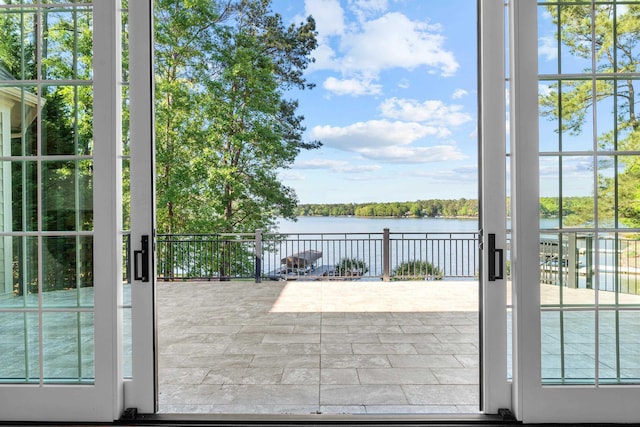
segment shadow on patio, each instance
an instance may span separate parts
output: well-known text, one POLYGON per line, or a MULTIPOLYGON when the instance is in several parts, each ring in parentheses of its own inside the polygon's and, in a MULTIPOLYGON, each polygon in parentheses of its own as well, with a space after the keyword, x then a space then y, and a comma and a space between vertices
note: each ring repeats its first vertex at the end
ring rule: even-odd
POLYGON ((161 282, 157 284, 159 352, 159 396, 161 413, 387 414, 410 413, 478 413, 478 283, 472 280, 411 282, 352 281, 302 282, 161 282))

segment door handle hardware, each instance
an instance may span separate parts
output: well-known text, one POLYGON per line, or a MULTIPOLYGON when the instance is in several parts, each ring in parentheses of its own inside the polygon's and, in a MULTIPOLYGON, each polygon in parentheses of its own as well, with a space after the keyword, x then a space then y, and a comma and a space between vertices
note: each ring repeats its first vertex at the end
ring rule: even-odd
POLYGON ((488 280, 491 281, 501 280, 504 279, 503 275, 504 253, 503 249, 497 249, 495 246, 495 234, 490 233, 488 236, 488 257, 489 255, 488 263, 489 261, 488 270, 488 280), (499 273, 500 274, 496 275, 496 254, 498 254, 498 259, 499 273))
POLYGON ((149 282, 149 236, 144 234, 141 238, 141 250, 134 250, 134 280, 138 280, 144 282, 149 282), (142 271, 140 273, 140 266, 142 271))

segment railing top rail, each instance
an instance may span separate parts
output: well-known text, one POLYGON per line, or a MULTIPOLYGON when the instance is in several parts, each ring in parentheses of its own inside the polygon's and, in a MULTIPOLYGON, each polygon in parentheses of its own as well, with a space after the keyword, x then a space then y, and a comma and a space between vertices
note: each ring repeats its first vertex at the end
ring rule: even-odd
MULTIPOLYGON (((262 236, 374 236, 383 235, 383 232, 264 232, 262 236)), ((480 233, 477 231, 434 231, 436 232, 428 231, 423 232, 407 231, 390 231, 390 236, 399 235, 432 236, 441 236, 462 235, 476 236, 480 233)), ((188 237, 253 237, 256 233, 188 233, 170 234, 158 233, 157 238, 188 237)))

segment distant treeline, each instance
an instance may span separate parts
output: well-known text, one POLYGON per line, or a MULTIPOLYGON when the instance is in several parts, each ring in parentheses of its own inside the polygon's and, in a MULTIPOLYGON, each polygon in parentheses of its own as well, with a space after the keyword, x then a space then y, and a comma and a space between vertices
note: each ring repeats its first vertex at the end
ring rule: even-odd
POLYGON ((372 217, 478 217, 478 201, 461 198, 457 200, 422 200, 411 202, 400 202, 348 204, 304 204, 298 205, 297 216, 349 216, 372 217))
MULTIPOLYGON (((297 208, 297 216, 344 216, 377 217, 474 217, 478 216, 478 200, 461 198, 456 200, 444 200, 440 199, 428 200, 420 200, 412 202, 365 203, 337 204, 300 204, 297 208)), ((583 223, 593 217, 593 201, 591 197, 564 197, 563 202, 563 215, 569 223, 583 223)), ((544 197, 540 199, 540 213, 542 218, 557 218, 560 213, 559 198, 544 197)), ((507 214, 510 215, 510 210, 507 201, 507 214)))

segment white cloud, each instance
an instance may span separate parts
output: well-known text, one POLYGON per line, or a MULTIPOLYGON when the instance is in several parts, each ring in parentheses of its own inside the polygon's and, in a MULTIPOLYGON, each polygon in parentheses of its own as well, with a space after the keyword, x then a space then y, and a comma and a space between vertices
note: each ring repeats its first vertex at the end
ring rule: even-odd
POLYGON ((339 160, 323 159, 312 159, 310 160, 298 161, 294 164, 294 168, 301 169, 329 169, 347 164, 347 162, 339 160))
POLYGON ((557 59, 558 52, 557 51, 557 42, 554 37, 545 36, 539 38, 539 46, 538 48, 539 56, 544 58, 547 61, 551 61, 557 59))
POLYGON ((478 178, 478 167, 474 165, 472 166, 465 166, 444 170, 431 171, 422 169, 411 171, 411 175, 429 178, 436 182, 454 182, 458 183, 462 181, 467 182, 475 182, 478 178))
POLYGON ((359 21, 363 21, 367 18, 377 13, 383 12, 387 10, 388 6, 388 0, 349 0, 349 6, 350 8, 358 18, 359 21))
POLYGON ((460 99, 468 95, 468 91, 467 91, 463 89, 456 89, 453 94, 452 97, 454 99, 460 99))
POLYGON ((409 80, 407 79, 403 79, 398 82, 397 86, 402 89, 408 89, 411 85, 409 80))
POLYGON ((335 35, 342 35, 345 30, 344 12, 340 4, 339 0, 306 0, 305 5, 305 11, 307 15, 312 15, 316 23, 316 28, 319 32, 319 36, 323 39, 335 35))
POLYGON ((364 148, 376 148, 410 144, 419 139, 427 136, 444 137, 449 136, 450 133, 447 129, 423 125, 419 123, 381 120, 372 120, 365 122, 358 122, 345 127, 323 126, 315 126, 310 133, 311 139, 318 139, 326 146, 348 151, 360 152, 364 148))
POLYGON ((347 166, 339 169, 336 171, 352 174, 368 172, 373 172, 381 169, 383 168, 379 165, 362 165, 358 166, 347 166))
POLYGON ((438 145, 440 146, 422 147, 400 146, 391 146, 374 149, 370 148, 366 148, 358 150, 361 155, 366 158, 393 163, 421 163, 438 162, 460 160, 467 158, 467 156, 458 150, 456 147, 448 145, 438 145))
POLYGON ((344 79, 357 75, 375 81, 381 71, 394 68, 414 69, 421 66, 428 66, 430 73, 439 74, 446 77, 454 74, 459 67, 453 53, 444 47, 445 39, 440 25, 419 21, 413 21, 403 14, 396 12, 387 13, 375 19, 368 19, 369 16, 379 15, 385 11, 388 5, 386 0, 352 0, 348 6, 362 19, 347 26, 345 22, 345 13, 337 0, 306 0, 306 13, 312 15, 316 21, 319 45, 313 54, 317 61, 309 67, 309 71, 320 70, 333 70, 341 73, 344 79))
POLYGON ((431 25, 424 22, 412 21, 401 13, 393 12, 374 20, 363 22, 360 32, 345 33, 340 44, 340 51, 344 54, 340 63, 342 72, 352 72, 356 71, 377 75, 381 70, 398 67, 412 69, 422 66, 427 66, 439 72, 443 76, 451 76, 456 72, 459 66, 452 52, 443 49, 445 39, 439 32, 439 26, 431 25))
POLYGON ((305 181, 305 176, 301 173, 288 170, 284 170, 286 171, 281 171, 279 175, 283 179, 289 181, 305 181))
POLYGON ((349 162, 341 160, 321 159, 312 159, 310 160, 296 162, 293 168, 300 169, 328 169, 334 172, 351 174, 371 172, 379 170, 383 167, 379 165, 350 165, 349 162))
POLYGON ((315 61, 315 62, 309 64, 308 70, 311 72, 315 70, 328 69, 334 69, 338 67, 337 63, 336 54, 334 50, 328 45, 324 44, 319 44, 319 46, 313 51, 312 55, 315 61))
POLYGON ((327 90, 337 95, 350 95, 354 96, 367 95, 376 95, 381 93, 382 86, 374 83, 370 80, 361 80, 353 78, 351 79, 343 79, 341 80, 334 77, 328 77, 323 84, 323 87, 327 90))
POLYGON ((472 120, 472 116, 461 111, 463 107, 459 105, 447 105, 439 100, 428 100, 421 103, 419 101, 410 99, 391 98, 382 102, 380 108, 384 117, 408 121, 417 121, 443 127, 452 126, 459 126, 472 120))
POLYGON ((359 122, 346 127, 316 126, 311 131, 311 138, 321 140, 325 146, 356 153, 367 159, 392 163, 418 163, 466 159, 466 156, 453 145, 441 145, 428 147, 412 145, 416 141, 426 136, 439 137, 446 137, 451 133, 446 129, 432 126, 428 126, 413 122, 407 122, 380 120, 373 120, 366 122, 359 122))

